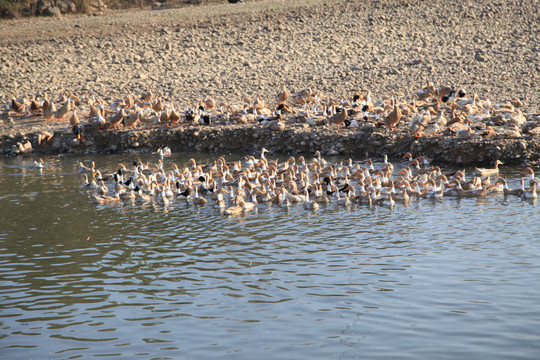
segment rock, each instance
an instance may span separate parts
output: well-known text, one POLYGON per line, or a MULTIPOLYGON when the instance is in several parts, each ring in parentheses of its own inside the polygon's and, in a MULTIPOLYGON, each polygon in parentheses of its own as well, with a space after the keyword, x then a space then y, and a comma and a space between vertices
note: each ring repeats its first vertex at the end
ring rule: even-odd
POLYGON ((505 130, 504 132, 504 136, 507 138, 517 138, 521 137, 521 133, 519 131, 515 130, 505 130))
POLYGON ((534 135, 540 135, 540 126, 529 130, 528 133, 534 135))
POLYGON ((424 62, 424 60, 422 59, 413 59, 413 60, 406 62, 405 63, 406 66, 412 66, 420 64, 424 62))
POLYGON ((535 129, 538 125, 537 123, 530 121, 523 124, 523 126, 521 128, 521 132, 524 133, 529 133, 530 131, 535 129))
POLYGON ((61 140, 58 138, 57 138, 53 141, 52 147, 56 150, 60 149, 61 145, 61 140))
POLYGON ((38 0, 36 4, 36 13, 40 15, 43 14, 46 9, 51 6, 51 2, 46 0, 38 0))
POLYGON ((458 139, 462 140, 469 139, 471 138, 471 134, 468 129, 461 129, 457 131, 456 135, 458 139))
POLYGON ((107 5, 102 1, 104 0, 94 0, 90 2, 90 7, 93 8, 98 9, 96 10, 101 11, 107 8, 107 5))
POLYGON ((335 156, 339 155, 339 152, 337 150, 333 149, 329 149, 326 153, 327 156, 335 156))
POLYGON ((43 15, 48 16, 54 17, 58 17, 61 16, 61 13, 59 8, 55 6, 49 6, 43 11, 43 15))
POLYGON ((10 153, 11 156, 14 156, 19 155, 20 152, 19 147, 20 143, 16 143, 18 144, 12 146, 10 153))
POLYGON ((74 2, 67 0, 56 0, 56 5, 60 11, 60 12, 64 14, 69 13, 75 13, 77 12, 77 8, 74 2))
POLYGON ((366 123, 362 125, 362 129, 363 131, 368 130, 372 130, 376 128, 375 124, 371 123, 366 123))
POLYGON ((486 129, 487 125, 481 122, 476 122, 472 124, 469 126, 473 129, 478 130, 482 130, 486 129))
POLYGON ((485 62, 486 60, 484 53, 481 51, 477 51, 475 54, 475 60, 479 61, 480 62, 485 62))

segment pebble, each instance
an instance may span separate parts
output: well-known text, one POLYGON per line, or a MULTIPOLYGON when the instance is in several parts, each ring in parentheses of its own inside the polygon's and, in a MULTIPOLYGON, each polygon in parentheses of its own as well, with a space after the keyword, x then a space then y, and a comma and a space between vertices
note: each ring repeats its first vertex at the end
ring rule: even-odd
POLYGON ((331 149, 327 151, 326 154, 326 155, 331 156, 335 156, 339 155, 339 152, 338 151, 334 149, 331 149))
POLYGON ((53 149, 56 149, 57 150, 61 148, 61 140, 58 138, 57 138, 53 141, 52 145, 53 149))
POLYGON ((486 58, 483 52, 479 51, 478 50, 475 54, 475 60, 479 61, 480 62, 485 62, 486 60, 486 58))

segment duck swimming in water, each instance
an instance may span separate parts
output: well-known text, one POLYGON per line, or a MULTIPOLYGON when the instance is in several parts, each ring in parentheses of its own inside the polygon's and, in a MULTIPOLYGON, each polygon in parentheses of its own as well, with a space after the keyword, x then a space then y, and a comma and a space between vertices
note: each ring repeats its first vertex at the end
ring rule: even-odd
POLYGON ((83 162, 79 162, 79 173, 94 173, 96 169, 95 168, 95 164, 92 160, 91 167, 88 167, 83 164, 83 162))
POLYGON ((319 209, 319 207, 318 203, 311 200, 310 201, 309 194, 309 193, 307 189, 305 189, 304 192, 304 198, 305 198, 303 206, 306 210, 315 211, 319 209))
POLYGON ((477 176, 484 177, 490 175, 498 175, 499 172, 498 165, 502 165, 503 164, 500 160, 496 160, 495 163, 494 168, 475 168, 475 173, 477 176))
POLYGON ((535 199, 538 197, 537 192, 537 183, 535 182, 534 181, 530 189, 523 192, 521 196, 523 200, 528 199, 535 199))
POLYGON ((38 163, 38 161, 34 161, 34 168, 36 168, 42 170, 44 168, 44 164, 43 159, 40 159, 38 163))
MULTIPOLYGON (((131 171, 119 163, 114 172, 97 170, 95 164, 89 167, 80 162, 80 172, 85 175, 84 188, 93 193, 93 200, 100 204, 111 204, 119 201, 132 201, 137 204, 151 202, 168 206, 169 202, 184 201, 203 207, 211 199, 215 208, 221 213, 230 215, 246 213, 258 208, 257 204, 291 208, 301 203, 306 210, 316 210, 322 204, 332 204, 348 208, 350 204, 365 205, 374 204, 393 209, 400 204, 407 204, 411 198, 424 199, 442 199, 446 197, 483 197, 487 195, 516 195, 528 200, 537 197, 537 183, 532 181, 529 190, 524 187, 525 180, 531 181, 531 170, 524 169, 521 189, 509 189, 504 178, 500 176, 493 185, 489 176, 482 178, 476 177, 465 179, 465 169, 444 176, 438 166, 420 167, 418 160, 412 160, 418 168, 414 174, 406 161, 392 165, 386 156, 382 160, 353 163, 352 159, 335 163, 324 160, 318 150, 309 163, 302 157, 291 156, 282 162, 266 158, 267 149, 262 148, 260 159, 249 155, 244 163, 240 161, 228 161, 222 156, 208 165, 201 165, 191 158, 182 169, 174 164, 166 169, 161 159, 154 165, 144 165, 139 161, 134 161, 131 171), (90 190, 89 178, 97 185, 90 190), (225 192, 229 194, 228 198, 223 197, 225 192)), ((412 154, 406 154, 405 158, 412 158, 412 154)))

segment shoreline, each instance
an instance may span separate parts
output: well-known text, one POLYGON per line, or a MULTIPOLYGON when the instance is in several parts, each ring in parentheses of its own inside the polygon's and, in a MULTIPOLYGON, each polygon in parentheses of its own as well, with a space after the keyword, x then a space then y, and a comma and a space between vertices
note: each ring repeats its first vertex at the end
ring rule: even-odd
POLYGON ((45 144, 44 134, 52 134, 47 130, 39 130, 34 132, 2 135, 0 139, 0 150, 4 156, 32 155, 39 156, 65 154, 80 156, 121 153, 152 152, 167 146, 174 152, 204 152, 208 153, 241 152, 251 153, 264 147, 276 153, 287 154, 311 154, 318 150, 325 156, 346 155, 361 157, 369 156, 380 157, 387 155, 392 158, 402 157, 406 152, 429 157, 434 163, 454 165, 475 165, 492 164, 496 158, 508 165, 538 165, 540 158, 540 140, 538 136, 531 135, 518 138, 473 139, 459 139, 455 137, 442 135, 416 138, 404 130, 392 131, 383 127, 370 130, 346 129, 339 131, 329 128, 311 128, 306 124, 293 124, 280 131, 274 131, 264 126, 248 124, 242 125, 187 126, 165 127, 157 127, 153 129, 123 129, 98 132, 87 126, 84 132, 85 142, 77 141, 70 129, 55 130, 45 144), (28 147, 27 143, 31 143, 31 151, 25 151, 28 147))

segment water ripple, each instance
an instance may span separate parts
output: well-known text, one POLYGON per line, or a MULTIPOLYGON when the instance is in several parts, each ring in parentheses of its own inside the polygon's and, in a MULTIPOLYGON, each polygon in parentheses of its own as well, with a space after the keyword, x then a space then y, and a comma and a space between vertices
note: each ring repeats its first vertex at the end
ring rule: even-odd
MULTIPOLYGON (((413 359, 422 358, 452 359, 457 358, 537 358, 540 353, 540 292, 540 285, 538 209, 533 204, 499 199, 451 199, 441 202, 417 201, 393 209, 352 206, 349 210, 327 206, 312 214, 296 206, 287 210, 261 204, 256 213, 240 217, 223 217, 210 207, 197 208, 177 203, 167 207, 95 206, 81 196, 75 159, 65 159, 52 174, 34 175, 20 164, 3 165, 2 181, 22 190, 17 194, 0 193, 4 221, 0 226, 0 352, 7 358, 27 358, 30 350, 45 358, 109 357, 130 358, 213 358, 220 355, 251 359, 253 354, 290 359, 352 357, 413 359)), ((95 158, 97 162, 130 161, 123 158, 95 158)), ((516 177, 508 176, 515 185, 516 177)))

